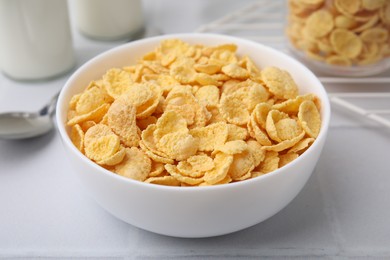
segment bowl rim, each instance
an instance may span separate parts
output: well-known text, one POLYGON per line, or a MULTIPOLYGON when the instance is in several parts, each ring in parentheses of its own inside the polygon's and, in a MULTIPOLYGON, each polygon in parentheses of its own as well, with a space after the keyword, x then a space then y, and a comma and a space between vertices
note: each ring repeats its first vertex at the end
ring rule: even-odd
POLYGON ((123 181, 131 185, 136 185, 141 188, 183 192, 197 192, 200 190, 207 191, 225 189, 235 189, 244 185, 254 184, 268 178, 283 174, 302 160, 307 157, 311 150, 316 149, 320 144, 320 140, 325 141, 329 127, 331 111, 330 106, 330 102, 326 90, 316 75, 303 64, 294 58, 278 50, 263 44, 253 41, 233 36, 211 33, 179 33, 177 34, 168 34, 160 36, 151 37, 138 40, 123 44, 105 51, 97 55, 86 62, 78 68, 73 73, 68 79, 61 90, 56 107, 56 111, 62 111, 65 104, 70 101, 65 102, 65 94, 71 87, 76 79, 90 66, 97 61, 109 57, 112 53, 119 52, 126 49, 149 42, 159 42, 164 39, 177 38, 181 39, 186 38, 203 39, 207 38, 223 40, 227 43, 234 42, 239 48, 240 42, 245 44, 259 47, 270 52, 274 55, 278 55, 299 67, 303 70, 305 75, 312 78, 317 83, 318 89, 321 94, 321 129, 319 135, 310 147, 295 160, 274 171, 268 173, 257 177, 227 184, 204 186, 190 186, 186 187, 176 186, 169 186, 146 183, 121 176, 102 167, 88 158, 75 147, 72 142, 69 135, 66 130, 66 122, 61 113, 56 113, 56 118, 57 128, 60 134, 63 144, 69 148, 74 153, 85 163, 110 178, 113 178, 119 181, 123 181))

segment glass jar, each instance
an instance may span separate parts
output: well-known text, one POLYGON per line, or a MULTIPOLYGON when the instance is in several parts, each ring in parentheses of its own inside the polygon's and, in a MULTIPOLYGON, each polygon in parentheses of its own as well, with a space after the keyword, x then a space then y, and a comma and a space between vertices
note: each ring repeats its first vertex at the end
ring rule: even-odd
POLYGON ((73 0, 76 21, 76 25, 82 34, 92 39, 107 41, 124 40, 132 39, 140 33, 144 28, 144 18, 142 4, 142 0, 73 0))
POLYGON ((3 73, 13 79, 27 81, 43 80, 62 75, 75 66, 75 60, 68 14, 68 6, 66 0, 0 0, 0 57, 1 69, 3 73))
POLYGON ((300 59, 314 69, 330 74, 345 76, 366 76, 380 73, 390 68, 390 0, 288 0, 288 21, 286 31, 289 49, 300 59))

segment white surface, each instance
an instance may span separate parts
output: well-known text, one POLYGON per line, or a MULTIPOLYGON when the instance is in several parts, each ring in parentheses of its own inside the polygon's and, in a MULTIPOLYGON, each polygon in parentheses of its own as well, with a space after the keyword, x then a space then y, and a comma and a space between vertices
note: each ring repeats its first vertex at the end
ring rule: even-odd
POLYGON ((79 69, 69 80, 64 87, 58 100, 57 113, 57 124, 71 164, 93 198, 108 211, 119 218, 137 227, 161 234, 182 237, 208 237, 226 234, 243 229, 263 221, 281 210, 298 194, 309 178, 317 162, 325 142, 329 124, 330 114, 330 104, 326 93, 322 85, 316 77, 302 65, 283 53, 274 50, 262 45, 234 37, 212 34, 195 34, 180 34, 155 37, 124 45, 95 58, 90 62, 79 69), (131 180, 124 179, 105 170, 89 160, 76 149, 68 135, 69 129, 64 125, 66 121, 69 101, 74 94, 79 93, 98 75, 102 75, 109 69, 113 67, 122 67, 131 64, 135 64, 138 57, 144 53, 148 53, 155 49, 161 41, 168 38, 179 38, 191 44, 201 44, 209 46, 227 43, 234 43, 239 46, 237 54, 241 56, 251 52, 250 58, 260 67, 275 66, 282 68, 289 68, 289 72, 294 75, 297 84, 301 86, 301 93, 315 93, 321 101, 322 123, 321 131, 314 144, 305 153, 292 163, 279 170, 261 177, 243 182, 215 187, 203 187, 187 189, 146 184, 131 180))
MULTIPOLYGON (((230 235, 206 239, 181 239, 162 236, 143 231, 114 218, 89 198, 68 164, 58 133, 54 132, 41 138, 16 142, 0 141, 0 257, 6 258, 17 257, 28 259, 35 258, 82 258, 91 257, 101 259, 176 259, 189 258, 194 259, 257 258, 263 256, 278 258, 285 257, 296 258, 321 256, 327 258, 390 258, 390 212, 387 201, 390 196, 390 158, 389 154, 390 132, 334 107, 328 138, 323 153, 311 178, 300 194, 282 211, 268 220, 253 227, 230 235)), ((149 30, 159 28, 165 33, 189 32, 251 1, 217 0, 193 0, 189 1, 171 0, 145 0, 149 30)), ((21 110, 36 110, 61 88, 68 76, 43 83, 32 84, 15 82, 0 75, 0 111, 21 110)), ((105 43, 87 40, 74 31, 74 41, 79 65, 99 53, 121 42, 105 43)), ((352 88, 356 91, 390 91, 387 85, 332 85, 325 86, 332 91, 348 91, 352 88)), ((362 99, 361 104, 373 106, 362 99)))

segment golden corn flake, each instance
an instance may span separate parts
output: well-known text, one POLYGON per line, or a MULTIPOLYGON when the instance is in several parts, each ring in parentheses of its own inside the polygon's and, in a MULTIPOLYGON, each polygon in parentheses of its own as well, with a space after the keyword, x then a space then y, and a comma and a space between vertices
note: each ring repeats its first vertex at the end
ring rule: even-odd
POLYGON ((210 75, 205 73, 197 73, 196 75, 195 73, 194 79, 196 82, 203 86, 210 85, 220 85, 220 83, 214 78, 210 75))
MULTIPOLYGON (((237 56, 237 46, 233 44, 224 44, 216 46, 191 45, 178 39, 167 39, 151 52, 141 55, 138 62, 124 67, 109 69, 100 79, 92 80, 83 92, 72 97, 69 103, 68 117, 69 135, 72 142, 85 156, 104 168, 125 177, 151 184, 186 187, 218 185, 241 181, 263 175, 279 168, 300 156, 314 141, 321 127, 320 102, 314 94, 298 95, 298 88, 292 77, 287 71, 274 67, 259 68, 249 56, 237 56)), ((369 26, 370 20, 358 23, 354 29, 365 28, 361 37, 364 46, 359 54, 360 62, 368 62, 390 52, 383 45, 384 34, 369 26), (368 36, 377 40, 365 40, 368 36)), ((303 40, 310 41, 314 52, 320 42, 324 45, 321 49, 336 55, 327 36, 312 40, 316 37, 302 34, 303 40)), ((308 6, 314 9, 323 3, 318 0, 299 0, 303 11, 308 6)), ((317 34, 329 35, 321 28, 317 34)), ((310 19, 319 19, 320 13, 310 19)), ((323 29, 330 24, 322 24, 323 29)), ((378 8, 383 11, 384 6, 378 8)))
POLYGON ((193 170, 196 171, 206 171, 210 170, 214 168, 214 163, 211 157, 208 156, 204 154, 202 155, 196 155, 189 157, 186 161, 191 165, 193 170))
POLYGON ((308 17, 305 29, 310 36, 316 38, 320 38, 328 34, 333 28, 334 24, 332 15, 328 11, 324 10, 319 10, 314 12, 308 17))
POLYGON ((159 162, 165 164, 173 164, 174 162, 174 160, 166 157, 165 156, 161 156, 147 149, 146 150, 144 146, 142 146, 142 144, 140 141, 140 146, 141 148, 149 158, 157 162, 159 162))
POLYGON ((141 136, 141 140, 139 144, 141 149, 142 149, 146 152, 147 151, 149 151, 155 154, 163 157, 167 157, 167 155, 166 154, 162 152, 157 150, 156 143, 156 139, 157 141, 159 140, 155 138, 154 134, 156 129, 156 125, 154 124, 150 124, 146 129, 142 131, 141 136))
POLYGON ((383 43, 387 41, 389 36, 388 30, 384 28, 376 27, 372 28, 363 31, 360 37, 364 42, 366 42, 383 43))
POLYGON ((285 153, 287 154, 280 155, 279 158, 280 159, 279 162, 279 168, 283 167, 285 165, 298 158, 299 155, 295 153, 285 153))
POLYGON ((189 84, 194 82, 195 81, 195 77, 197 74, 191 62, 186 63, 187 60, 188 62, 188 59, 185 60, 176 64, 172 65, 170 69, 170 74, 174 79, 183 84, 189 84))
POLYGON ((75 106, 76 113, 80 115, 88 113, 94 110, 102 105, 106 103, 110 103, 112 100, 103 89, 96 87, 94 87, 87 90, 80 95, 75 106))
POLYGON ((220 122, 222 123, 217 123, 211 124, 205 127, 201 127, 192 129, 190 130, 190 134, 199 141, 199 148, 198 146, 199 151, 213 151, 216 147, 225 143, 227 139, 228 135, 228 127, 226 123, 220 122))
POLYGON ((278 152, 272 151, 266 151, 264 160, 262 161, 258 167, 256 167, 254 171, 257 171, 263 173, 263 174, 268 173, 274 171, 279 168, 279 163, 280 159, 278 155, 278 152))
POLYGON ((367 10, 371 11, 373 10, 377 10, 384 6, 386 2, 386 0, 362 0, 361 3, 362 3, 362 7, 367 10))
POLYGON ((335 27, 339 28, 348 29, 355 27, 357 23, 355 19, 342 15, 338 15, 335 19, 334 24, 335 22, 335 27))
POLYGON ((122 146, 121 146, 118 151, 110 156, 104 158, 96 162, 101 165, 112 166, 120 163, 124 158, 126 154, 126 148, 122 146))
POLYGON ((108 126, 120 137, 121 141, 128 147, 137 146, 140 139, 140 137, 138 133, 138 129, 136 123, 136 109, 132 102, 125 98, 117 98, 113 103, 109 109, 107 113, 108 117, 108 126))
POLYGON ((271 139, 277 142, 281 142, 282 140, 280 136, 278 130, 277 125, 276 123, 283 119, 287 119, 289 118, 287 114, 284 113, 277 110, 272 110, 268 113, 266 123, 266 130, 268 134, 271 139))
POLYGON ((154 177, 161 176, 165 170, 164 165, 163 163, 157 162, 152 160, 151 163, 151 169, 149 174, 147 175, 150 177, 154 177))
POLYGON ((219 88, 214 85, 207 85, 201 87, 196 91, 195 96, 201 104, 207 107, 214 107, 218 106, 220 93, 219 90, 219 88))
POLYGON ((72 126, 70 137, 72 142, 76 147, 79 151, 83 152, 84 146, 84 132, 79 124, 75 124, 77 125, 72 126))
POLYGON ((227 63, 235 63, 239 60, 238 59, 235 52, 236 52, 237 46, 235 45, 222 45, 216 49, 210 56, 210 60, 214 59, 217 60, 223 61, 227 63))
POLYGON ((283 141, 286 140, 292 139, 299 135, 302 131, 302 129, 299 123, 296 119, 292 118, 286 118, 278 121, 275 125, 278 137, 283 141))
POLYGON ((110 106, 108 103, 105 103, 90 112, 85 114, 79 115, 74 110, 74 113, 70 120, 67 123, 67 125, 71 126, 75 124, 79 124, 83 122, 88 121, 100 122, 104 116, 107 112, 110 106))
POLYGON ((248 148, 243 151, 243 152, 236 154, 233 155, 233 162, 230 167, 228 173, 232 179, 233 180, 242 180, 243 176, 246 180, 246 177, 250 177, 250 173, 255 167, 255 161, 250 152, 248 148), (245 176, 245 175, 249 175, 249 176, 245 176))
POLYGON ((227 122, 238 125, 245 125, 249 120, 250 116, 249 112, 247 108, 247 104, 244 101, 242 95, 239 94, 241 93, 232 93, 234 94, 226 95, 222 95, 219 107, 221 115, 227 120, 227 122))
POLYGON ((241 153, 247 149, 248 149, 247 144, 245 141, 241 140, 236 140, 232 141, 229 141, 222 145, 216 146, 215 150, 212 152, 215 154, 219 152, 222 152, 226 154, 232 155, 236 154, 241 153))
POLYGON ((77 103, 80 98, 83 94, 84 93, 81 93, 74 95, 69 102, 69 110, 75 110, 76 108, 77 103))
POLYGON ((100 161, 110 157, 116 153, 119 150, 120 146, 120 140, 118 136, 114 134, 111 134, 96 138, 89 143, 85 147, 85 153, 87 157, 95 161, 100 161))
POLYGON ((267 146, 263 146, 262 149, 269 151, 273 151, 280 152, 289 148, 290 148, 296 144, 305 136, 305 132, 303 130, 300 134, 290 139, 284 140, 274 145, 267 146))
POLYGON ((209 118, 208 124, 211 124, 221 122, 226 122, 225 118, 221 115, 219 108, 220 107, 211 107, 207 108, 208 112, 211 114, 210 120, 209 118))
POLYGON ((315 7, 323 3, 326 0, 299 0, 298 2, 303 5, 309 6, 311 7, 315 7))
POLYGON ((329 65, 346 66, 351 66, 352 63, 351 62, 349 59, 343 56, 335 55, 333 55, 326 58, 326 63, 331 64, 329 65))
POLYGON ((263 146, 256 141, 254 140, 249 140, 248 142, 247 140, 247 145, 250 153, 251 153, 252 156, 254 161, 254 166, 256 167, 264 160, 266 152, 262 149, 260 148, 263 146))
POLYGON ((180 186, 180 181, 179 181, 175 178, 171 176, 162 176, 160 177, 150 177, 144 181, 146 182, 144 183, 150 183, 159 185, 170 186, 180 186))
MULTIPOLYGON (((85 121, 81 123, 80 126, 83 132, 85 132, 90 128, 93 126, 97 125, 96 124, 94 121, 85 121)), ((102 120, 100 123, 102 123, 103 119, 102 120)))
POLYGON ((222 153, 217 153, 215 156, 214 160, 215 168, 211 170, 206 172, 203 178, 206 183, 211 184, 215 184, 220 182, 224 180, 226 180, 226 176, 228 176, 228 172, 233 162, 233 156, 222 153))
POLYGON ((188 126, 194 126, 192 127, 200 126, 204 126, 209 118, 207 117, 206 108, 200 104, 200 103, 193 94, 191 86, 176 87, 172 89, 170 93, 166 96, 164 107, 165 105, 164 111, 173 111, 186 120, 188 126))
POLYGON ((366 22, 357 27, 353 28, 352 31, 356 33, 359 33, 368 29, 369 29, 377 23, 379 19, 379 15, 374 15, 366 22))
POLYGON ((362 50, 363 45, 361 39, 352 32, 349 31, 344 29, 336 29, 331 33, 330 37, 330 41, 336 53, 337 53, 348 58, 354 58, 358 56, 362 50))
POLYGON ((381 20, 385 25, 389 25, 390 23, 390 5, 387 1, 386 5, 381 8, 379 13, 380 15, 381 20))
POLYGON ((260 76, 260 70, 256 65, 255 63, 249 56, 245 55, 239 62, 240 66, 241 66, 246 69, 251 77, 255 77, 260 76))
MULTIPOLYGON (((268 114, 271 109, 271 105, 267 103, 263 102, 262 103, 258 103, 252 112, 251 117, 252 120, 262 128, 265 129, 266 127, 266 121, 268 114)), ((285 101, 288 102, 289 100, 285 101)))
POLYGON ((194 65, 194 69, 198 72, 206 73, 207 74, 211 75, 215 74, 221 70, 221 66, 215 65, 217 64, 199 64, 199 63, 194 65))
MULTIPOLYGON (((273 104, 272 109, 289 114, 289 115, 293 115, 298 113, 299 107, 303 101, 309 100, 314 101, 316 97, 314 94, 309 93, 309 94, 302 95, 298 96, 294 99, 290 99, 283 102, 274 105, 273 104)), ((270 109, 266 110, 266 107, 261 110, 261 107, 259 107, 259 114, 263 114, 262 118, 265 118, 266 118, 267 114, 270 109), (265 117, 264 116, 265 113, 265 117)), ((257 106, 265 106, 265 103, 262 103, 257 106)), ((267 106, 270 107, 272 107, 271 106, 267 106)))
POLYGON ((232 53, 236 52, 237 48, 238 47, 234 44, 221 44, 223 45, 214 46, 210 46, 203 48, 202 52, 206 57, 210 57, 214 52, 219 51, 225 51, 232 52, 232 53))
POLYGON ((193 155, 197 153, 198 147, 198 140, 188 133, 182 132, 174 132, 164 135, 157 143, 157 148, 161 151, 165 153, 171 159, 178 160, 176 161, 184 160, 193 155))
POLYGON ((127 100, 128 103, 132 103, 136 110, 136 119, 143 119, 151 116, 156 109, 161 97, 162 93, 159 87, 155 84, 147 82, 148 83, 136 83, 131 86, 128 91, 122 94, 121 98, 127 100))
POLYGON ((113 134, 115 133, 111 130, 111 128, 106 125, 102 124, 95 124, 97 125, 93 126, 86 131, 84 137, 84 145, 87 146, 92 142, 97 139, 101 137, 113 134))
POLYGON ((228 136, 226 141, 242 140, 246 140, 248 136, 248 131, 245 127, 241 127, 233 124, 227 124, 228 130, 228 136))
POLYGON ((156 129, 154 133, 154 138, 157 140, 161 139, 164 135, 169 134, 175 132, 181 132, 186 133, 188 132, 187 123, 185 119, 184 119, 176 113, 172 111, 167 111, 158 119, 156 125, 156 129))
POLYGON ((248 110, 251 111, 260 103, 265 102, 268 100, 270 95, 263 85, 259 84, 250 80, 249 81, 245 81, 250 83, 250 85, 248 89, 248 93, 245 100, 247 103, 248 110))
POLYGON ((212 158, 208 156, 203 154, 204 155, 195 155, 190 157, 186 160, 181 161, 177 164, 177 168, 181 174, 185 175, 186 176, 197 178, 204 176, 205 172, 214 169, 214 163, 212 158))
POLYGON ((335 7, 342 13, 351 14, 355 14, 360 9, 361 5, 361 0, 334 0, 335 7))
POLYGON ((268 135, 265 130, 261 128, 255 120, 253 116, 254 115, 252 115, 247 125, 249 134, 252 138, 256 139, 261 145, 270 145, 272 144, 270 139, 268 135))
POLYGON ((275 95, 276 98, 283 99, 290 99, 295 98, 298 94, 298 87, 295 82, 291 76, 287 71, 274 67, 268 67, 263 69, 261 73, 262 79, 266 85, 271 93, 275 95))
POLYGON ((240 80, 247 79, 249 76, 249 72, 245 69, 241 67, 237 64, 236 63, 232 63, 222 67, 222 72, 228 76, 235 79, 242 79, 240 80))
POLYGON ((315 139, 313 138, 304 138, 296 144, 291 148, 288 151, 288 153, 296 153, 300 154, 304 151, 313 143, 315 139))
POLYGON ((117 98, 129 89, 133 81, 130 74, 126 71, 114 68, 107 71, 106 73, 103 77, 103 83, 107 92, 111 97, 115 99, 117 98))
POLYGON ((114 171, 118 174, 125 177, 140 181, 144 181, 148 176, 151 169, 151 161, 149 157, 141 150, 135 147, 126 148, 126 153, 125 157, 121 163, 115 166, 114 171))
POLYGON ((298 117, 302 126, 302 127, 305 131, 310 137, 315 138, 317 137, 320 131, 321 125, 321 117, 319 112, 317 108, 313 102, 311 101, 304 101, 300 106, 299 108, 298 117))
POLYGON ((171 176, 175 178, 180 182, 191 185, 195 185, 199 184, 203 182, 203 177, 196 178, 192 177, 186 176, 180 173, 180 172, 175 165, 167 164, 166 163, 165 168, 171 176))

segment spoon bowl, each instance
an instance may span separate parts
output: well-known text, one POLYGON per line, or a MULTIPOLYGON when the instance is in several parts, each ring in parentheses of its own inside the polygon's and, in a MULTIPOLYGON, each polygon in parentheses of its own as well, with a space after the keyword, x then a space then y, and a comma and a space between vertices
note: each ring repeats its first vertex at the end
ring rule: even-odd
POLYGON ((52 116, 54 113, 58 97, 57 93, 50 101, 50 102, 37 112, 9 112, 0 114, 0 139, 6 139, 10 140, 23 139, 35 137, 48 133, 54 126, 52 116))

